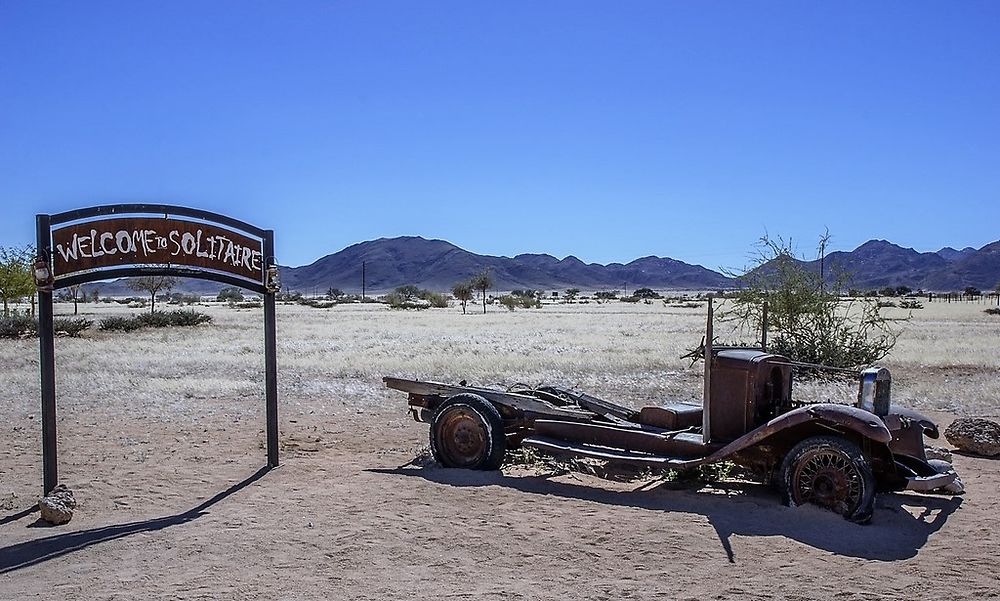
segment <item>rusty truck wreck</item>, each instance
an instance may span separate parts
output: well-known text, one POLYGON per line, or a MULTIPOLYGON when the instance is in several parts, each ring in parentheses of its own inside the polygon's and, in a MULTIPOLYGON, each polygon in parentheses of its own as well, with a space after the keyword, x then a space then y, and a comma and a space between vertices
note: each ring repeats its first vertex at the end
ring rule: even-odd
POLYGON ((712 346, 712 314, 710 302, 702 405, 677 403, 630 408, 576 391, 553 386, 519 387, 509 391, 385 377, 387 387, 408 393, 409 408, 415 420, 429 423, 431 448, 435 459, 445 467, 487 470, 499 469, 507 449, 524 445, 552 455, 569 455, 662 468, 684 469, 726 460, 748 469, 764 481, 776 484, 786 504, 812 503, 829 509, 861 524, 871 520, 876 490, 961 493, 961 482, 949 463, 926 458, 924 436, 938 438, 938 429, 932 421, 914 411, 893 406, 890 401, 891 376, 885 368, 870 368, 860 372, 858 400, 853 404, 801 404, 792 400, 793 361, 761 349, 712 346))

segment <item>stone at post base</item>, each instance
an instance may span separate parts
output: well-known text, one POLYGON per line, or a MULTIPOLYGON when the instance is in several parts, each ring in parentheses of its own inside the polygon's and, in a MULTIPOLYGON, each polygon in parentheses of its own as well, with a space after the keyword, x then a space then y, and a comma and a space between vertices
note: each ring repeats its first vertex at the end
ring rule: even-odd
POLYGON ((42 520, 53 525, 59 525, 67 523, 73 518, 73 510, 77 505, 74 495, 65 485, 59 484, 46 496, 41 499, 38 504, 42 520))
POLYGON ((1000 423, 982 418, 958 418, 945 431, 945 436, 950 443, 963 452, 989 457, 995 457, 1000 456, 1000 423))

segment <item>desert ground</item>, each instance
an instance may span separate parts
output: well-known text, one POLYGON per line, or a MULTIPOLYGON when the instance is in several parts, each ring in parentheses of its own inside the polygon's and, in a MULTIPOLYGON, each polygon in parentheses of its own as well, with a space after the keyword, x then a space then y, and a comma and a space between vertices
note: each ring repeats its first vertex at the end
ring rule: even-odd
MULTIPOLYGON (((701 367, 679 357, 701 339, 704 309, 613 302, 546 306, 541 309, 464 314, 457 308, 394 312, 381 305, 341 305, 328 309, 278 305, 281 467, 265 472, 261 310, 197 306, 214 317, 212 324, 124 333, 91 331, 80 339, 56 339, 60 476, 80 502, 73 521, 64 526, 44 527, 33 509, 41 489, 37 340, 0 341, 0 412, 5 443, 0 449, 0 599, 865 599, 1000 599, 1000 461, 956 455, 954 461, 968 488, 964 497, 880 494, 872 524, 861 527, 814 507, 782 507, 776 493, 763 485, 729 479, 709 486, 652 480, 616 482, 539 465, 506 465, 501 472, 449 471, 426 461, 427 427, 408 418, 404 394, 383 387, 385 375, 490 385, 555 383, 635 405, 701 398, 701 367)), ((1000 416, 1000 317, 986 315, 979 304, 927 303, 905 324, 895 351, 883 363, 893 371, 893 402, 925 411, 945 425, 956 416, 1000 416)), ((803 400, 849 401, 857 393, 849 383, 797 383, 796 396, 803 400)), ((129 311, 118 305, 82 304, 79 312, 92 319, 129 311)), ((57 314, 72 313, 72 304, 57 304, 57 314)))

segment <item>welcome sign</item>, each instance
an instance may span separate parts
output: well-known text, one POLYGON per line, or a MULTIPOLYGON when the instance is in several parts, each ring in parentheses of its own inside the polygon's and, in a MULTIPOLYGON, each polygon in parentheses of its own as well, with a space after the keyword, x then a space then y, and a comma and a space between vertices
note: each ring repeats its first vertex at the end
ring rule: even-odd
POLYGON ((72 286, 114 278, 168 275, 203 279, 244 288, 261 294, 263 299, 264 361, 264 384, 267 454, 267 469, 279 465, 275 295, 280 286, 274 251, 274 232, 227 216, 188 207, 157 204, 117 204, 82 208, 55 214, 36 214, 37 258, 33 269, 38 292, 43 493, 47 495, 58 483, 58 460, 53 296, 55 291, 72 286))
POLYGON ((53 275, 56 281, 74 274, 110 268, 137 265, 202 269, 226 273, 259 284, 264 282, 264 262, 262 241, 214 224, 166 217, 132 217, 99 220, 71 225, 52 230, 52 259, 53 275))

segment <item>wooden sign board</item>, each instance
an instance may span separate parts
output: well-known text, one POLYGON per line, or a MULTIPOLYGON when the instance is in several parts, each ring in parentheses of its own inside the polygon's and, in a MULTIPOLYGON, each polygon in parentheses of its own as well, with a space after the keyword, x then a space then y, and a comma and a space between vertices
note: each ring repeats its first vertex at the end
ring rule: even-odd
POLYGON ((114 267, 143 266, 183 267, 226 273, 259 284, 264 284, 265 270, 262 241, 214 224, 164 217, 128 217, 97 220, 65 226, 52 230, 52 259, 53 277, 58 281, 71 275, 114 267))

